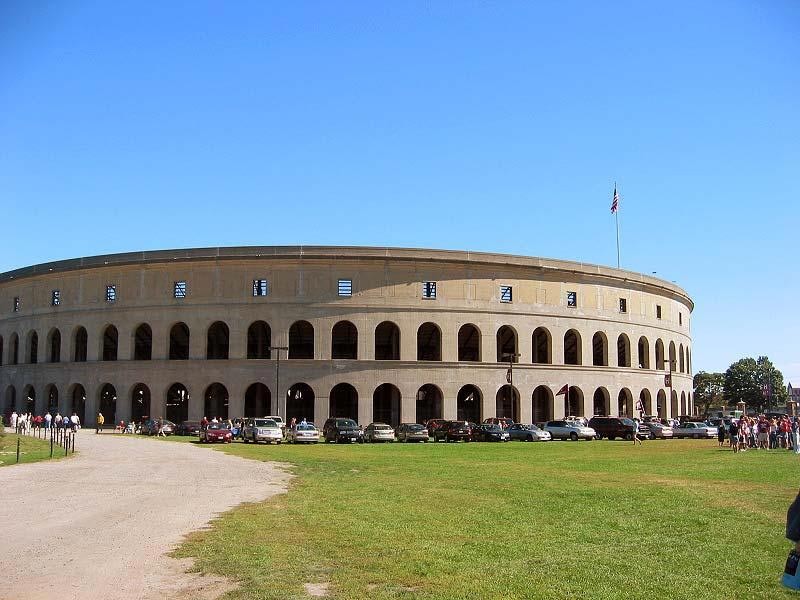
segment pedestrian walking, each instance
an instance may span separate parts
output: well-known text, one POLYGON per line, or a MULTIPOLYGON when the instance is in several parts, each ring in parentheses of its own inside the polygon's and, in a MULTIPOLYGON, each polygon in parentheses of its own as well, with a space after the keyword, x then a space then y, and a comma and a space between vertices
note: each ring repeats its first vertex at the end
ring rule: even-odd
POLYGON ((102 413, 100 412, 99 411, 97 416, 96 423, 96 434, 99 434, 104 424, 104 417, 102 413))

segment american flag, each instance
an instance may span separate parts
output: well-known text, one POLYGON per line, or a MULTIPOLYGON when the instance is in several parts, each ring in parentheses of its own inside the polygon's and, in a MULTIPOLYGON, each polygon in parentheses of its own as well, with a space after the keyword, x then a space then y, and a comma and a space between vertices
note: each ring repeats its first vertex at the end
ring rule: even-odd
POLYGON ((619 197, 617 190, 615 185, 613 196, 613 199, 611 207, 611 213, 616 213, 618 209, 619 197))

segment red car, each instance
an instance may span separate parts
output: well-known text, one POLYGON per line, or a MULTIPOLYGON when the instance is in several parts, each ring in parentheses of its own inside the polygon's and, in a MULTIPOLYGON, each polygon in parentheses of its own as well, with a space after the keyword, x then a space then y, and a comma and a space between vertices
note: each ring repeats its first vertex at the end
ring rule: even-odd
POLYGON ((464 421, 447 421, 435 431, 433 437, 435 443, 443 439, 447 442, 462 440, 469 443, 472 439, 472 429, 469 423, 464 421))
POLYGON ((229 428, 225 424, 211 423, 205 429, 201 429, 199 433, 199 441, 213 443, 213 442, 232 443, 232 434, 229 428))
POLYGON ((434 433, 437 429, 441 428, 443 424, 447 423, 448 421, 444 419, 435 418, 433 419, 429 419, 425 424, 428 431, 429 436, 433 436, 434 433))

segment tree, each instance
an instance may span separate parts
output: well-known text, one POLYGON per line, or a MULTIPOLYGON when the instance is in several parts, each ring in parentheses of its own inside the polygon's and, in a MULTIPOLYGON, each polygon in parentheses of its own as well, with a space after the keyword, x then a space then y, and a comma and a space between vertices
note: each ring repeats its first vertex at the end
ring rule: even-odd
POLYGON ((712 404, 721 404, 723 399, 724 381, 724 373, 709 373, 704 371, 700 371, 693 377, 694 395, 694 400, 696 408, 702 408, 703 414, 707 416, 709 408, 712 404))
POLYGON ((760 412, 768 407, 774 407, 786 401, 786 391, 783 385, 783 374, 775 368, 766 356, 761 356, 757 360, 752 358, 744 358, 732 364, 724 374, 724 396, 728 405, 734 406, 739 402, 744 402, 748 408, 756 409, 760 412))

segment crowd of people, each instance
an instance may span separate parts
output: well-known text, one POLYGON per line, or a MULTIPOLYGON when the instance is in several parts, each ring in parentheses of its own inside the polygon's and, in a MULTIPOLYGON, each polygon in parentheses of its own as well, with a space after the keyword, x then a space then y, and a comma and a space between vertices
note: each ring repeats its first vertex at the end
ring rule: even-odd
POLYGON ((728 423, 721 421, 718 426, 718 438, 719 446, 723 447, 726 440, 733 452, 746 451, 750 449, 773 450, 788 450, 800 455, 800 417, 791 417, 784 415, 778 418, 759 415, 758 417, 744 416, 737 420, 733 419, 728 423))
POLYGON ((37 430, 44 429, 47 433, 52 428, 59 429, 63 428, 76 432, 82 427, 78 415, 74 412, 69 416, 58 413, 54 416, 48 411, 45 415, 34 415, 31 413, 18 413, 14 410, 10 416, 10 426, 19 434, 29 434, 37 432, 37 430))

